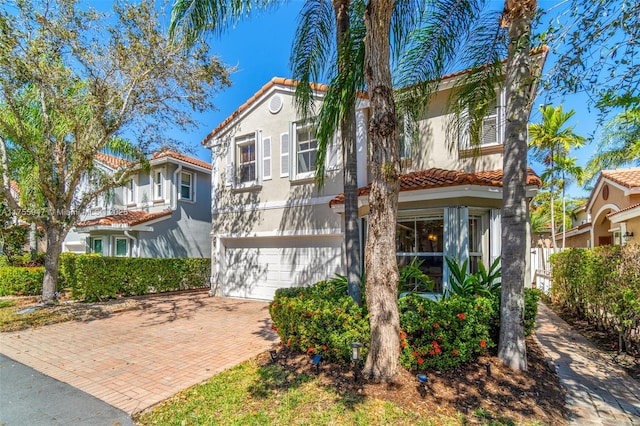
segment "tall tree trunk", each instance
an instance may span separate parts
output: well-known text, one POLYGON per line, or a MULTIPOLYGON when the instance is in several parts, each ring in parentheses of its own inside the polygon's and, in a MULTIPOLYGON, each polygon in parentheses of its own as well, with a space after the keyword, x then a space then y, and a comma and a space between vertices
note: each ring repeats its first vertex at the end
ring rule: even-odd
POLYGON ((562 248, 563 252, 565 250, 566 238, 566 192, 565 194, 566 180, 565 174, 563 171, 562 182, 562 218, 562 227, 563 231, 562 242, 562 248))
POLYGON ((397 297, 399 274, 397 265, 395 235, 399 187, 400 166, 398 144, 398 129, 390 69, 390 23, 394 0, 369 1, 365 14, 366 35, 365 40, 365 75, 370 102, 370 121, 368 131, 372 164, 372 180, 369 198, 370 213, 365 255, 366 285, 366 298, 370 316, 371 334, 370 348, 364 369, 364 375, 375 380, 389 381, 398 373, 400 348, 400 330, 397 297))
MULTIPOLYGON (((348 292, 356 304, 361 305, 362 301, 360 285, 361 273, 359 221, 358 211, 357 162, 356 130, 355 119, 355 98, 351 107, 345 114, 340 124, 341 137, 343 145, 343 157, 345 161, 343 178, 345 199, 345 210, 344 217, 346 264, 348 284, 348 292)), ((336 18, 336 32, 338 52, 341 52, 344 46, 348 41, 350 36, 349 30, 350 24, 349 10, 350 0, 333 0, 333 6, 336 18)), ((348 58, 341 57, 338 63, 338 74, 343 74, 349 72, 349 65, 348 58)))
POLYGON ((34 221, 30 224, 29 237, 29 242, 30 258, 33 262, 37 254, 38 249, 37 238, 37 225, 34 221))
POLYGON ((554 155, 554 151, 551 147, 551 176, 550 199, 550 210, 551 232, 551 252, 555 254, 556 242, 556 236, 555 213, 555 201, 554 192, 555 186, 554 155))
POLYGON ((526 264, 526 249, 528 206, 526 195, 527 157, 527 125, 530 107, 529 90, 533 82, 532 78, 530 48, 531 20, 537 5, 535 0, 515 2, 511 0, 507 0, 505 7, 505 16, 510 23, 509 34, 510 43, 506 69, 507 114, 503 169, 502 254, 501 318, 498 357, 509 367, 520 370, 527 370, 526 345, 524 335, 524 288, 526 264))
POLYGON ((60 255, 62 250, 62 244, 67 232, 61 225, 55 224, 48 224, 45 228, 47 244, 45 259, 45 271, 43 283, 42 297, 42 301, 46 303, 50 303, 54 302, 57 289, 59 262, 60 255))

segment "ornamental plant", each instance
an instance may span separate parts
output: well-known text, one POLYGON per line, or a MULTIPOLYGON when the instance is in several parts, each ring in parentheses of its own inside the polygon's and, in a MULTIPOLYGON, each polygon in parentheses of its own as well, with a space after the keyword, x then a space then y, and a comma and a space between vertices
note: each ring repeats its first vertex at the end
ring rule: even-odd
POLYGON ((366 357, 370 336, 368 315, 365 308, 357 306, 347 292, 346 282, 339 277, 333 280, 319 282, 310 287, 281 289, 277 290, 273 301, 270 305, 270 313, 273 324, 272 328, 277 332, 283 344, 290 349, 310 354, 321 354, 325 359, 346 365, 350 363, 351 354, 350 343, 356 341, 363 343, 362 356, 366 357))
POLYGON ((471 361, 479 355, 495 345, 490 336, 490 325, 494 314, 493 301, 485 297, 463 297, 455 295, 436 301, 414 295, 410 295, 399 300, 402 351, 400 360, 402 365, 411 370, 423 370, 430 368, 441 370, 449 369, 471 361))

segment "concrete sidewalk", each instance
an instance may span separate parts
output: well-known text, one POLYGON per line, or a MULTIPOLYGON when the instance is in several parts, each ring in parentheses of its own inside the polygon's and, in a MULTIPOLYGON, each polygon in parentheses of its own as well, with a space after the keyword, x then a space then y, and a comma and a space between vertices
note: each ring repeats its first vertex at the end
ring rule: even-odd
POLYGON ((599 425, 612 426, 640 425, 640 383, 627 375, 625 371, 602 355, 594 346, 542 303, 540 303, 535 336, 558 375, 561 383, 567 391, 567 408, 572 412, 571 423, 576 425, 593 426, 599 425))
POLYGON ((148 408, 180 391, 203 381, 220 372, 271 348, 278 338, 271 328, 267 302, 208 297, 205 292, 148 297, 145 301, 143 309, 123 312, 108 318, 87 322, 74 321, 50 325, 40 328, 8 333, 0 333, 0 352, 11 358, 51 377, 75 387, 129 414, 133 414, 148 408))

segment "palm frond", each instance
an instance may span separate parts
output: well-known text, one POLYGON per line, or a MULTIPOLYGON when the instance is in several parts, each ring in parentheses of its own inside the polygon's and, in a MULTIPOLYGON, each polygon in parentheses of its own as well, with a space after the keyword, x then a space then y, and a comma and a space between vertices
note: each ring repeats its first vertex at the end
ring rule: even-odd
POLYGON ((293 77, 297 82, 295 101, 298 112, 304 120, 311 118, 315 115, 314 92, 312 84, 323 82, 332 66, 336 61, 335 18, 331 2, 327 0, 306 0, 300 13, 290 56, 290 67, 293 77))
POLYGON ((252 11, 266 10, 283 1, 276 0, 176 0, 172 8, 169 30, 169 38, 175 42, 181 41, 188 49, 207 32, 215 35, 219 35, 235 24, 242 18, 248 16, 252 11))

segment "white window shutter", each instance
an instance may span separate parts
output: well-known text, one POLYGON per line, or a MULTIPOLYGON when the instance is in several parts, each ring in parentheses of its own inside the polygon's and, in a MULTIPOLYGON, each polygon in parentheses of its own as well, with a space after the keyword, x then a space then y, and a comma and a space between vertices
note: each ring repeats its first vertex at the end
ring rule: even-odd
POLYGON ((227 151, 226 160, 226 184, 232 186, 234 182, 234 161, 235 145, 235 141, 231 140, 227 151))
POLYGON ((289 176, 290 170, 290 157, 289 153, 290 149, 290 137, 289 133, 283 133, 280 137, 280 176, 285 177, 289 176))
POLYGON ((262 141, 262 160, 263 168, 262 172, 263 172, 262 176, 264 180, 271 179, 271 137, 265 137, 262 141))
POLYGON ((261 160, 263 157, 262 134, 262 132, 258 130, 259 131, 255 131, 254 139, 255 147, 255 175, 256 183, 260 184, 262 181, 262 167, 261 160))
POLYGON ((469 115, 467 111, 461 112, 460 120, 461 124, 458 129, 459 134, 458 135, 459 148, 462 150, 467 150, 471 148, 469 129, 469 115))
POLYGON ((326 171, 334 170, 338 169, 340 165, 340 140, 338 137, 334 137, 330 143, 327 147, 326 160, 326 171))

